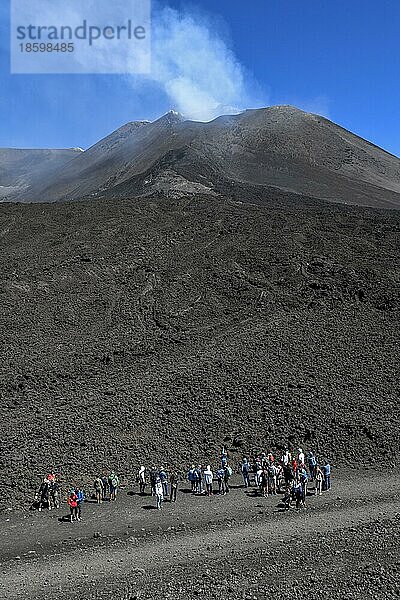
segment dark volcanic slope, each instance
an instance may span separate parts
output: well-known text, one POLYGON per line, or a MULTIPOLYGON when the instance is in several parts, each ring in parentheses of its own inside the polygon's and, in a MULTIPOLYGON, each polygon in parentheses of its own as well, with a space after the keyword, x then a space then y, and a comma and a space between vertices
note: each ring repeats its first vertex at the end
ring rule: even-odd
POLYGON ((198 123, 187 121, 172 111, 154 123, 143 122, 129 123, 83 153, 69 165, 30 188, 19 199, 30 201, 53 201, 95 195, 126 197, 157 191, 182 194, 199 190, 201 184, 203 192, 226 190, 232 183, 270 186, 326 200, 351 204, 395 208, 400 207, 400 160, 324 118, 285 105, 266 109, 248 110, 236 116, 221 117, 209 123, 198 123))
POLYGON ((204 196, 178 200, 157 198, 118 201, 101 200, 44 205, 2 205, 0 213, 1 267, 0 274, 2 351, 0 385, 1 470, 4 486, 1 502, 5 506, 13 495, 21 503, 24 491, 37 485, 37 477, 52 465, 69 481, 79 475, 90 478, 100 469, 114 467, 126 474, 141 460, 189 462, 215 456, 216 448, 224 440, 237 458, 255 446, 280 446, 288 440, 329 454, 335 462, 381 460, 390 462, 399 445, 398 419, 399 301, 398 241, 400 222, 399 212, 345 207, 275 195, 263 207, 204 196))
POLYGON ((106 190, 130 177, 146 170, 161 156, 172 149, 179 147, 188 140, 192 139, 192 129, 197 129, 201 124, 185 122, 184 131, 177 133, 174 127, 181 122, 183 118, 172 112, 154 122, 141 121, 128 123, 117 130, 90 148, 70 164, 65 166, 52 176, 44 178, 39 185, 33 185, 27 192, 19 196, 18 200, 33 201, 51 201, 80 198, 92 194, 106 190))

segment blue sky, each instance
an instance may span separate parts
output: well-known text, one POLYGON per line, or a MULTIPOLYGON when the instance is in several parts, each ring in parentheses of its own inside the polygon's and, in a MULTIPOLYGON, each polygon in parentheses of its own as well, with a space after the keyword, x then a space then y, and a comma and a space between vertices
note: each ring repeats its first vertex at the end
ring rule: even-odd
MULTIPOLYGON (((204 31, 209 30, 214 47, 208 57, 211 62, 221 47, 228 53, 219 61, 230 69, 231 80, 242 78, 239 87, 227 101, 228 107, 240 99, 241 108, 252 105, 292 104, 324 115, 400 157, 400 2, 393 0, 255 0, 247 3, 236 0, 202 0, 199 4, 171 0, 155 6, 155 24, 162 6, 169 6, 196 16, 190 22, 201 23, 204 31)), ((172 91, 166 79, 104 75, 11 75, 9 65, 8 32, 8 8, 3 1, 0 17, 0 146, 29 147, 87 147, 125 122, 138 119, 154 119, 175 106, 174 94, 181 94, 182 89, 172 91)), ((202 65, 197 80, 196 63, 177 67, 193 74, 200 104, 204 85, 216 94, 221 74, 212 66, 202 65)))

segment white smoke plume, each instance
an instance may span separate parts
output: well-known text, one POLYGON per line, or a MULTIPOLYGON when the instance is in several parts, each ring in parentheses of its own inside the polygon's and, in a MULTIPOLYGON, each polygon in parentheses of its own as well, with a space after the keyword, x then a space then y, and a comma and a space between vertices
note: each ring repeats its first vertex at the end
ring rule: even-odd
POLYGON ((150 77, 161 86, 170 99, 173 107, 187 118, 205 121, 210 120, 222 114, 236 113, 249 106, 250 101, 246 88, 246 72, 226 43, 206 19, 186 12, 181 13, 169 7, 158 10, 153 18, 152 31, 152 69, 150 77))
MULTIPOLYGON (((264 96, 259 103, 255 98, 254 89, 256 85, 221 33, 212 16, 203 13, 194 6, 177 10, 159 3, 153 7, 151 29, 151 65, 149 73, 137 67, 142 63, 141 57, 127 51, 127 43, 115 43, 103 38, 98 39, 89 49, 85 40, 82 51, 65 55, 61 53, 55 69, 49 69, 50 62, 47 53, 35 55, 35 66, 43 66, 36 72, 47 73, 111 73, 123 75, 128 88, 138 91, 138 103, 143 103, 145 119, 154 110, 153 106, 165 106, 165 94, 168 98, 170 106, 191 120, 208 121, 222 114, 234 114, 246 108, 254 108, 268 104, 264 96), (151 97, 157 86, 160 91, 159 98, 151 97)), ((89 24, 117 26, 124 23, 130 15, 130 6, 138 4, 133 0, 87 0, 83 3, 77 0, 59 3, 52 0, 39 0, 40 9, 30 0, 18 0, 19 14, 24 15, 24 21, 38 25, 66 25, 73 28, 82 24, 84 18, 89 24)), ((144 5, 150 6, 143 1, 143 14, 147 15, 144 5)), ((50 59, 55 62, 53 54, 50 59)), ((138 52, 136 45, 134 52, 138 52)))

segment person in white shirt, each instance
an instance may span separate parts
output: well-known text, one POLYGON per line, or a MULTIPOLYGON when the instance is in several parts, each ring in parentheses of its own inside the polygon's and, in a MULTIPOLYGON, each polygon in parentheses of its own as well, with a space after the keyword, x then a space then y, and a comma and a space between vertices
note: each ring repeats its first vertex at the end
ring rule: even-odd
POLYGON ((203 475, 206 488, 206 492, 208 496, 214 495, 213 494, 213 473, 211 470, 210 465, 207 465, 207 467, 205 471, 204 469, 203 475))
POLYGON ((261 481, 263 472, 263 468, 260 466, 262 465, 258 465, 257 471, 255 475, 255 482, 257 487, 261 487, 261 481))
POLYGON ((287 466, 291 461, 291 455, 288 449, 286 448, 284 453, 282 456, 281 461, 284 466, 287 466))
POLYGON ((276 495, 277 493, 277 469, 273 463, 269 463, 268 468, 269 490, 271 494, 276 495))
POLYGON ((160 479, 161 478, 157 478, 155 486, 156 499, 157 503, 157 509, 161 511, 162 505, 162 503, 164 499, 164 494, 163 485, 160 479))
POLYGON ((142 495, 144 494, 146 485, 147 484, 146 479, 146 470, 144 466, 141 466, 138 473, 138 477, 140 493, 142 495))

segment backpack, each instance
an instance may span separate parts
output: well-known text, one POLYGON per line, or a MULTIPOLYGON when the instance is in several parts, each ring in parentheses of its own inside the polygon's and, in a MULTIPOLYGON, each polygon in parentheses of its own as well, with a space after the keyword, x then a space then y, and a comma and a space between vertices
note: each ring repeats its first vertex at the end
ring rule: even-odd
POLYGON ((226 471, 229 477, 231 477, 233 473, 232 468, 229 466, 227 466, 226 469, 226 471))
POLYGON ((302 496, 303 494, 303 490, 301 485, 296 485, 294 488, 294 494, 297 496, 302 496))
POLYGON ((53 482, 50 487, 50 491, 51 495, 55 495, 59 493, 60 489, 60 487, 58 483, 57 482, 53 482))

